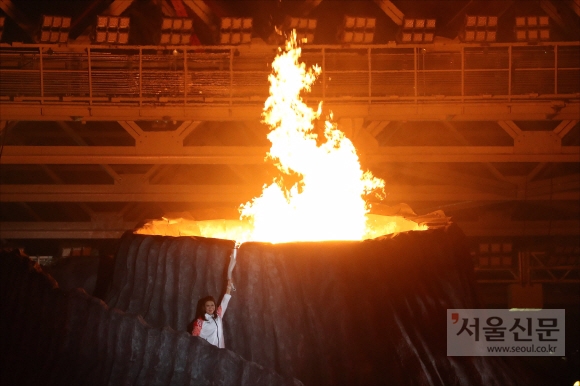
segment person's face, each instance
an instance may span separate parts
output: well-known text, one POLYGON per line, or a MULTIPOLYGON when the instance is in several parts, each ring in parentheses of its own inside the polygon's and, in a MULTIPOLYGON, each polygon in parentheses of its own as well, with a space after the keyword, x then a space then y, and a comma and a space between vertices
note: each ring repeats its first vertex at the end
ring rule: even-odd
POLYGON ((215 311, 215 303, 212 301, 207 301, 205 304, 205 312, 208 314, 213 315, 213 314, 215 311))

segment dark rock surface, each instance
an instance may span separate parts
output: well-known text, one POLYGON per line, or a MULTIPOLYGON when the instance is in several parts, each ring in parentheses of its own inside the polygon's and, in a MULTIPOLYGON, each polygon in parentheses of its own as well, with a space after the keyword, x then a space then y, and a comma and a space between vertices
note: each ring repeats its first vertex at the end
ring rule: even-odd
POLYGON ((73 257, 62 258, 54 264, 43 267, 43 271, 49 274, 57 281, 59 288, 66 290, 77 288, 83 288, 88 294, 93 295, 96 285, 100 262, 98 256, 77 256, 73 257))
MULTIPOLYGON (((299 379, 308 385, 334 385, 370 384, 401 385, 521 385, 544 384, 542 380, 534 379, 510 358, 488 357, 446 357, 446 308, 479 308, 470 256, 462 233, 455 225, 445 229, 404 233, 391 237, 361 242, 339 242, 272 244, 246 243, 240 248, 234 274, 235 291, 224 319, 226 347, 248 359, 285 375, 299 379)), ((185 330, 193 318, 198 299, 208 294, 216 296, 224 292, 227 262, 234 242, 199 238, 177 238, 126 234, 121 242, 111 289, 106 298, 109 305, 140 315, 154 327, 168 326, 179 331, 185 330)))
POLYGON ((298 381, 280 375, 259 365, 247 361, 231 351, 216 348, 203 340, 182 331, 176 331, 169 327, 157 328, 150 326, 140 315, 130 314, 118 309, 110 308, 100 299, 90 296, 82 289, 64 291, 58 287, 56 282, 26 257, 22 257, 15 253, 1 253, 0 259, 0 385, 234 385, 299 385, 298 381))
POLYGON ((58 284, 58 287, 66 291, 76 288, 82 288, 90 295, 103 299, 109 289, 110 283, 113 273, 113 268, 114 260, 112 256, 103 255, 101 256, 80 256, 61 258, 55 263, 51 265, 43 267, 43 271, 47 273, 55 279, 58 284))

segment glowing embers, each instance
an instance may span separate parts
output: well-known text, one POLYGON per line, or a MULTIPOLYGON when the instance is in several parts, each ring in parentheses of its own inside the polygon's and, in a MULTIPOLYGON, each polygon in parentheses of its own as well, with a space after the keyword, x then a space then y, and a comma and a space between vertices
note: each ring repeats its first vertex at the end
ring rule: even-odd
POLYGON ((45 43, 66 43, 68 40, 71 23, 71 18, 62 16, 55 16, 43 15, 42 17, 41 28, 39 32, 39 38, 40 42, 45 43))
POLYGON ((342 43, 364 43, 369 44, 373 42, 374 38, 376 22, 376 18, 345 16, 343 24, 338 33, 338 40, 342 43))
POLYGON ((129 33, 130 19, 129 17, 109 16, 97 16, 97 21, 93 35, 93 41, 97 43, 116 44, 127 44, 129 40, 129 33))
POLYGON ((467 42, 492 42, 496 41, 497 35, 498 16, 481 16, 466 15, 464 25, 459 35, 462 41, 467 42))
POLYGON ((357 154, 352 142, 330 121, 320 122, 324 138, 320 138, 314 131, 314 122, 321 118, 321 104, 316 112, 304 103, 301 97, 303 91, 308 92, 322 69, 316 65, 307 69, 304 63, 298 62, 302 51, 298 46, 295 34, 292 35, 272 64, 273 72, 269 77, 270 85, 270 96, 266 101, 263 114, 264 122, 272 129, 267 136, 272 145, 267 157, 273 160, 279 172, 273 183, 263 188, 262 195, 243 205, 241 209, 242 218, 250 221, 253 227, 252 240, 276 242, 328 240, 360 240, 365 236, 368 206, 364 198, 367 194, 381 193, 385 182, 361 170, 357 154))
POLYGON ((516 16, 515 21, 515 37, 517 41, 536 41, 540 40, 545 41, 550 40, 550 35, 549 16, 516 16))
POLYGON ((165 45, 180 45, 189 44, 193 30, 193 19, 177 18, 163 18, 161 27, 160 44, 165 45))
POLYGON ((401 30, 398 35, 399 42, 404 43, 433 43, 435 35, 436 19, 432 18, 423 19, 422 17, 418 19, 404 19, 401 30))
MULTIPOLYGON (((187 236, 197 236, 209 238, 216 238, 243 242, 255 240, 252 236, 252 226, 248 221, 229 219, 221 219, 196 221, 187 213, 179 214, 167 215, 157 220, 151 220, 147 222, 140 228, 134 231, 135 234, 170 236, 176 237, 187 236)), ((427 230, 428 226, 419 224, 411 219, 400 216, 389 216, 373 214, 366 214, 367 230, 361 239, 370 239, 379 237, 384 235, 402 232, 422 230, 427 230)))
POLYGON ((218 44, 231 44, 233 45, 249 43, 251 42, 252 35, 253 19, 251 18, 225 17, 220 20, 220 27, 218 39, 218 44))

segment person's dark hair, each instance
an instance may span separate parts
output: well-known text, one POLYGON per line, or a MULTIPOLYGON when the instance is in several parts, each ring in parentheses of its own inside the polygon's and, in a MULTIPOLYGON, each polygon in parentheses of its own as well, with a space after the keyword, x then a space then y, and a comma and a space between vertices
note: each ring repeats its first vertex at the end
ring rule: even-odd
POLYGON ((201 299, 200 299, 197 305, 197 309, 195 319, 201 319, 207 321, 206 317, 205 316, 206 312, 205 311, 205 306, 206 302, 211 301, 214 303, 215 307, 214 314, 212 315, 215 320, 218 316, 217 311, 217 304, 215 300, 212 296, 207 296, 201 299))

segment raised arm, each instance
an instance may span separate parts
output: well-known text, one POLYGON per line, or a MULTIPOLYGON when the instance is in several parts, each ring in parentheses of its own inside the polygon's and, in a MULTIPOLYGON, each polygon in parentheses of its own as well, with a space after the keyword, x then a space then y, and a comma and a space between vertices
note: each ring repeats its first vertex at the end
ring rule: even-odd
POLYGON ((217 312, 220 317, 223 317, 227 308, 229 301, 231 297, 231 289, 232 285, 231 284, 231 280, 228 280, 228 283, 226 289, 226 293, 225 293, 220 305, 218 308, 217 312))

